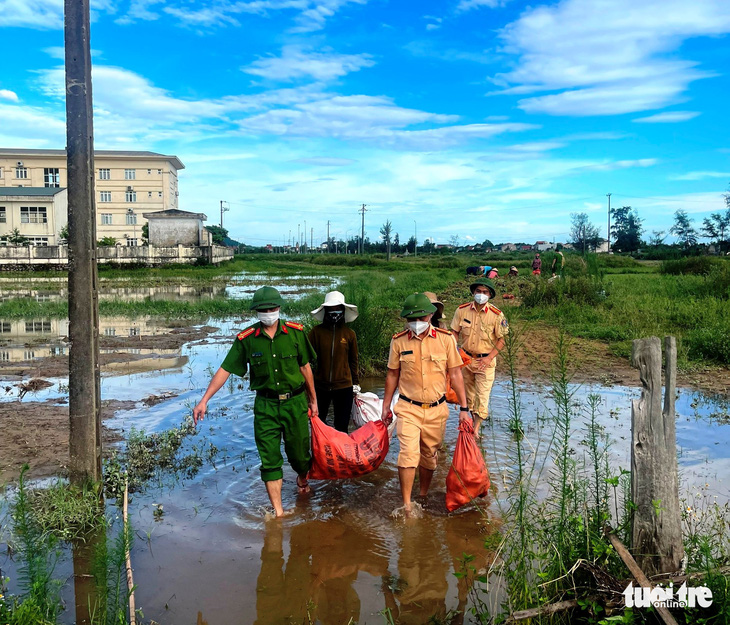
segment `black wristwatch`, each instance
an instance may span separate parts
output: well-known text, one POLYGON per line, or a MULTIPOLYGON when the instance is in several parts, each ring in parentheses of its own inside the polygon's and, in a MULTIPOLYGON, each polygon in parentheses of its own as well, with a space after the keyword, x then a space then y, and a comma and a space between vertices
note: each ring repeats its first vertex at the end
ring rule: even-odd
POLYGON ((460 406, 460 412, 468 412, 468 407, 460 406))

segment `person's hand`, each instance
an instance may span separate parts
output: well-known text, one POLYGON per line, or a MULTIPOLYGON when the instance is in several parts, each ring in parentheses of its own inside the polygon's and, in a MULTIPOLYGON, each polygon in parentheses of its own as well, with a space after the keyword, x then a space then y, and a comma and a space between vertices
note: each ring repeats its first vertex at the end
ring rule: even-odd
POLYGON ((393 419, 393 415, 392 411, 389 406, 384 405, 382 410, 381 419, 387 427, 391 423, 393 419))
POLYGON ((201 400, 195 407, 193 410, 193 415, 194 423, 197 425, 198 422, 203 420, 205 414, 207 410, 207 403, 205 400, 201 400))
POLYGON ((493 361, 493 357, 487 356, 478 359, 478 368, 481 372, 482 371, 489 367, 493 361))
POLYGON ((354 395, 360 393, 361 391, 361 386, 357 384, 354 384, 353 387, 353 393, 354 395))
POLYGON ((460 411, 459 414, 459 423, 468 422, 472 425, 473 425, 473 420, 470 413, 467 411, 460 411))
POLYGON ((308 403, 309 405, 309 410, 308 408, 309 415, 313 418, 317 418, 319 415, 317 402, 315 397, 314 399, 310 399, 308 403))

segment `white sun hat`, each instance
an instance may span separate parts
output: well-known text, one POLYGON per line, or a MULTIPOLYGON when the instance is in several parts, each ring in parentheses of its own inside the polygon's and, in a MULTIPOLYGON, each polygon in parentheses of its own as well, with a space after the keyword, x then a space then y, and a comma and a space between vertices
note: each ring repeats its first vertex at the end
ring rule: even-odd
POLYGON ((344 295, 338 291, 332 291, 327 293, 323 304, 311 312, 312 316, 320 322, 324 321, 325 307, 334 307, 342 305, 345 307, 345 322, 353 322, 358 316, 357 306, 346 303, 344 295))

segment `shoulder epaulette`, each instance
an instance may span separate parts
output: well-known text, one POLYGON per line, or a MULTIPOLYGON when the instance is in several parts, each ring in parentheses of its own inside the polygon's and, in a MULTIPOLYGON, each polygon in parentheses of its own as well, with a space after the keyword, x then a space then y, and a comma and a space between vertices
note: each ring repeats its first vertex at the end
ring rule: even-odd
POLYGON ((256 328, 252 327, 240 332, 237 336, 238 340, 242 340, 254 333, 255 329, 256 328))
POLYGON ((294 322, 288 321, 283 324, 289 327, 298 330, 302 331, 304 330, 304 326, 302 324, 294 322))
POLYGON ((468 307, 472 304, 469 302, 464 304, 463 304, 458 307, 459 309, 467 307, 468 307))
POLYGON ((402 331, 397 333, 393 335, 392 339, 398 338, 408 333, 408 330, 404 330, 402 331))
POLYGON ((502 311, 494 306, 490 304, 489 307, 489 308, 493 313, 498 314, 498 315, 502 313, 502 311))
POLYGON ((438 327, 435 327, 436 331, 439 332, 449 335, 453 334, 452 333, 450 330, 438 327))

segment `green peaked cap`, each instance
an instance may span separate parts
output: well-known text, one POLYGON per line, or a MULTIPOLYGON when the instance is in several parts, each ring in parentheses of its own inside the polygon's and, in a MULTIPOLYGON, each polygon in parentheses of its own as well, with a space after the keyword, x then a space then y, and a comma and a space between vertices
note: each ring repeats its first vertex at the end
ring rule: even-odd
POLYGON ((425 294, 421 293, 415 293, 408 296, 405 300, 401 314, 402 317, 422 317, 432 313, 436 312, 437 308, 433 305, 425 294))
POLYGON ((269 286, 265 286, 258 289, 254 294, 250 308, 252 310, 258 310, 283 306, 284 305, 284 301, 277 289, 269 286))

